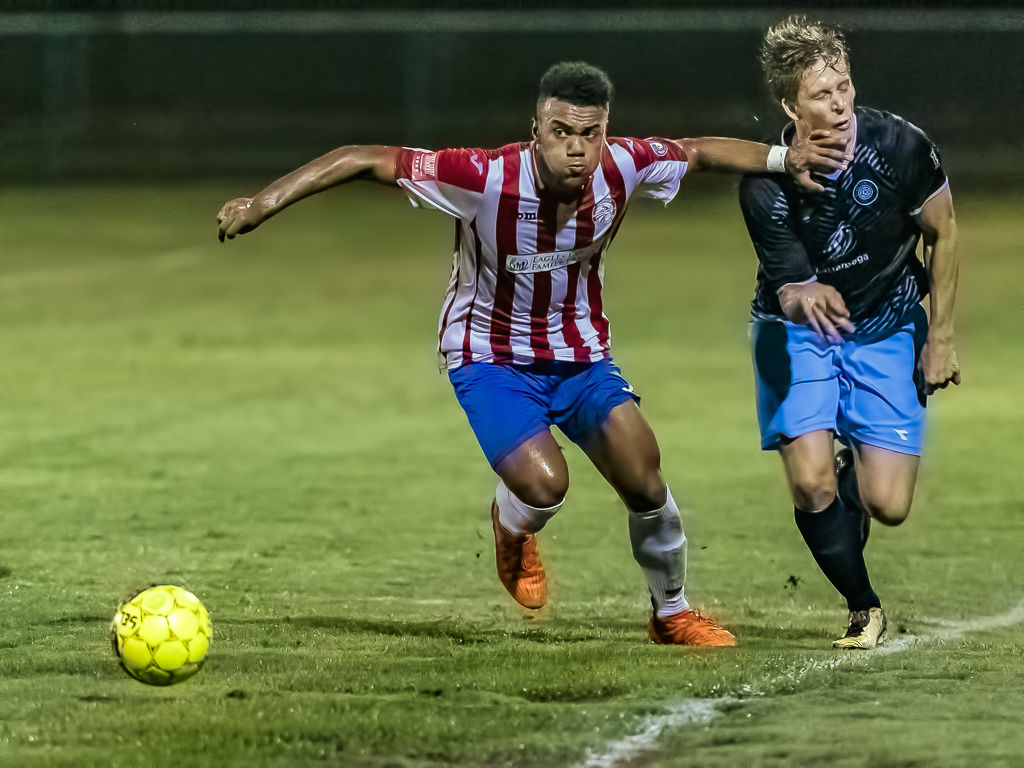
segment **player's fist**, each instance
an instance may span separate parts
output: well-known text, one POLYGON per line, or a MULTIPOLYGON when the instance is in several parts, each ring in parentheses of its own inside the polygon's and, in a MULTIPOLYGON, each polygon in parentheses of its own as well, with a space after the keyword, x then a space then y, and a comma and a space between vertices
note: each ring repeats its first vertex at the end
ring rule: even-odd
POLYGON ((218 227, 218 238, 220 242, 251 231, 260 225, 264 219, 261 208, 256 204, 252 198, 237 198, 224 204, 217 215, 218 227))
POLYGON ((931 396, 936 390, 945 388, 950 384, 959 385, 961 380, 959 365, 952 342, 935 339, 930 336, 922 347, 919 360, 919 365, 924 394, 931 396))
POLYGON ((784 285, 778 292, 779 301, 783 312, 787 319, 794 323, 808 325, 821 337, 837 344, 842 342, 841 331, 852 333, 855 329, 841 294, 832 286, 814 281, 806 283, 792 283, 784 285))

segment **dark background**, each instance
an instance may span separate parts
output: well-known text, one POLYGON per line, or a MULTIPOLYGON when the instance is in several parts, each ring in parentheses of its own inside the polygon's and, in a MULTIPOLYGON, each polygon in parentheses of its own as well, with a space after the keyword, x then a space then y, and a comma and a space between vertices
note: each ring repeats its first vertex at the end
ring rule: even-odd
POLYGON ((347 143, 494 146, 527 137, 537 80, 547 66, 560 59, 584 59, 607 69, 619 91, 611 113, 613 134, 670 136, 723 135, 769 140, 785 120, 764 86, 756 53, 765 26, 795 10, 842 25, 848 34, 859 104, 890 109, 924 128, 939 146, 950 175, 991 183, 1017 183, 1024 179, 1024 160, 1019 135, 1024 113, 1021 77, 1024 46, 1024 14, 1017 3, 849 3, 768 7, 752 2, 715 6, 691 3, 442 2, 165 2, 6 2, 0 12, 0 46, 4 88, 0 172, 6 181, 198 178, 236 174, 273 177, 333 147, 347 143))

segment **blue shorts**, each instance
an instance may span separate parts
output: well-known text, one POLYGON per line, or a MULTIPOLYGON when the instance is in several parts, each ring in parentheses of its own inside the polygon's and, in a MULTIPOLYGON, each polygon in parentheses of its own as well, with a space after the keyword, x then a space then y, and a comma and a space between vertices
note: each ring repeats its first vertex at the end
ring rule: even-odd
POLYGON ((877 340, 845 340, 839 345, 821 340, 810 327, 779 321, 755 321, 751 332, 762 449, 777 450, 784 437, 793 438, 817 430, 831 430, 846 444, 854 441, 912 455, 920 455, 924 438, 925 398, 920 389, 917 363, 927 332, 927 317, 918 305, 894 332, 877 340))
POLYGON ((589 433, 600 427, 612 408, 630 400, 641 401, 610 358, 594 363, 548 362, 526 366, 489 363, 469 363, 449 372, 449 379, 481 447, 493 468, 526 440, 555 425, 577 445, 589 433))

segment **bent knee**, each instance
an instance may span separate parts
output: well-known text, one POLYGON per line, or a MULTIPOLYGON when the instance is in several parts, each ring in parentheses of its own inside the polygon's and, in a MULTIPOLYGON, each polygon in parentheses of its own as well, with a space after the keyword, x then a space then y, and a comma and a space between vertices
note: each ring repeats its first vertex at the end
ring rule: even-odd
POLYGON ((913 488, 905 489, 891 487, 887 488, 880 488, 876 483, 875 487, 861 488, 861 502, 866 512, 874 519, 887 526, 897 526, 904 522, 910 511, 913 500, 913 488))
POLYGON ((529 506, 540 509, 545 509, 557 506, 563 502, 568 491, 568 474, 538 474, 530 477, 511 481, 505 477, 505 482, 511 492, 520 500, 529 506))
POLYGON ((646 512, 664 507, 667 502, 668 490, 659 467, 655 466, 648 470, 640 473, 628 483, 620 483, 616 489, 628 510, 635 512, 646 512))
POLYGON ((833 501, 838 493, 833 476, 814 480, 807 480, 796 483, 791 487, 794 506, 805 512, 819 512, 827 508, 833 501))
POLYGON ((903 523, 909 514, 912 500, 908 500, 904 503, 873 503, 866 501, 864 503, 866 510, 871 517, 884 525, 894 527, 903 523))

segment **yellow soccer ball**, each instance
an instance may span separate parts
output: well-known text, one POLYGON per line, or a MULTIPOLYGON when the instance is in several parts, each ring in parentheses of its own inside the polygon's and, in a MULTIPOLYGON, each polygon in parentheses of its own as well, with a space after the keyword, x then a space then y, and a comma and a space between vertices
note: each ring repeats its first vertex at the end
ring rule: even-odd
POLYGON ((114 652, 121 665, 128 674, 142 682, 153 685, 170 685, 184 681, 198 672, 206 659, 212 638, 212 627, 206 607, 190 592, 178 586, 162 585, 145 589, 121 604, 111 624, 111 636, 114 652))

